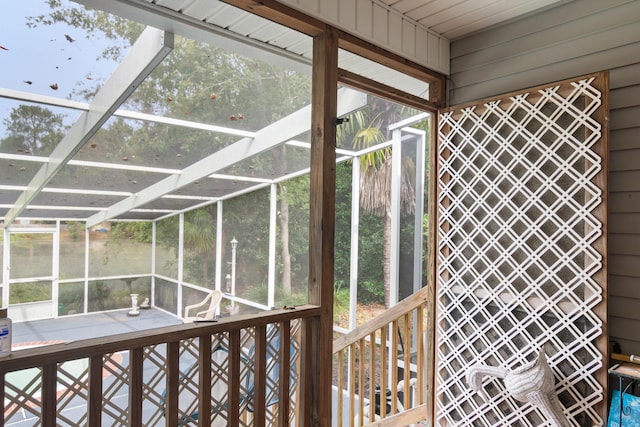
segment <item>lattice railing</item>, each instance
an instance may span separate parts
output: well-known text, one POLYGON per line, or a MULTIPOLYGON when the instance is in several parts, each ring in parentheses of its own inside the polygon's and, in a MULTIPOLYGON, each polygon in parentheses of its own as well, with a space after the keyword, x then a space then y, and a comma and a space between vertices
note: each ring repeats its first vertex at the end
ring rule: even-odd
POLYGON ((503 382, 497 378, 486 379, 484 386, 491 400, 486 401, 471 390, 465 379, 466 370, 475 363, 514 369, 534 359, 544 345, 556 379, 556 387, 566 415, 574 425, 601 425, 603 350, 597 344, 603 333, 602 308, 606 274, 603 268, 606 249, 603 230, 606 211, 604 200, 606 172, 602 162, 607 150, 604 128, 603 75, 595 75, 453 110, 441 115, 439 123, 438 186, 437 346, 436 365, 437 421, 439 425, 516 426, 548 425, 542 414, 534 405, 517 402, 506 393, 503 382))
POLYGON ((216 323, 182 325, 97 339, 92 339, 17 351, 0 363, 1 385, 4 389, 4 416, 0 425, 67 426, 169 426, 204 425, 209 426, 300 425, 300 383, 303 352, 300 342, 312 339, 304 336, 304 324, 318 315, 318 309, 310 306, 289 310, 276 310, 255 315, 221 319, 216 323))
POLYGON ((334 342, 334 388, 337 388, 337 413, 333 415, 337 426, 363 426, 375 422, 377 426, 388 426, 407 425, 427 419, 426 366, 425 352, 426 344, 424 332, 427 328, 427 318, 426 314, 428 290, 425 288, 350 332, 337 338, 334 342))

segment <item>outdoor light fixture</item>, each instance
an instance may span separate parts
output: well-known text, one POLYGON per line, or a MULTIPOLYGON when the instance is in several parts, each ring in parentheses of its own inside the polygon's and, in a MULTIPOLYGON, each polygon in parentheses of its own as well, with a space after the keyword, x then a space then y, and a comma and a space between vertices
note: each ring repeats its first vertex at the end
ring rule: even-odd
POLYGON ((236 294, 235 290, 236 274, 236 250, 238 242, 234 236, 230 243, 231 243, 232 249, 231 273, 231 287, 232 303, 231 301, 232 313, 235 306, 235 298, 236 294))

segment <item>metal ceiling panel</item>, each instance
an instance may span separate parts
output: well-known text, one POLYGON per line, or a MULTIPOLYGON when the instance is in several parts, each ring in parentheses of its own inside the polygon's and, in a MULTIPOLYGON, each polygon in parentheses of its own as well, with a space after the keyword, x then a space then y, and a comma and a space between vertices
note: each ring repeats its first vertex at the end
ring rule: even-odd
POLYGON ((238 9, 219 2, 209 2, 209 7, 210 9, 206 16, 197 16, 189 15, 208 23, 225 29, 234 24, 242 19, 244 14, 238 9))
POLYGON ((502 22, 509 21, 543 8, 559 3, 566 3, 566 0, 511 0, 507 2, 503 0, 461 0, 453 2, 449 0, 436 0, 434 1, 422 1, 400 2, 400 4, 390 4, 391 7, 406 14, 406 16, 450 40, 456 39, 498 24, 502 22), (418 3, 422 3, 422 5, 405 10, 408 5, 414 6, 418 3))

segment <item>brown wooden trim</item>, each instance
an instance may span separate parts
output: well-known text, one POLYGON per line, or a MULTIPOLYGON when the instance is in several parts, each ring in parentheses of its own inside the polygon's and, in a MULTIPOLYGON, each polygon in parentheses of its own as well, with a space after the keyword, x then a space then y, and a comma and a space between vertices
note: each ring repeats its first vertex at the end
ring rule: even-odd
POLYGON ((370 42, 364 40, 343 30, 338 29, 329 24, 283 4, 275 0, 220 0, 226 3, 290 28, 311 36, 317 36, 331 28, 338 36, 339 42, 339 47, 408 75, 429 83, 429 97, 428 101, 440 107, 445 106, 446 82, 446 76, 370 42))
MULTIPOLYGON (((596 184, 601 190, 602 202, 594 214, 602 221, 602 232, 599 238, 592 245, 602 254, 602 269, 593 278, 599 283, 602 289, 602 299, 593 310, 602 322, 602 333, 596 340, 596 345, 606 361, 609 357, 608 302, 608 228, 608 204, 609 189, 608 185, 609 167, 609 122, 609 75, 608 70, 597 74, 595 83, 602 94, 601 105, 593 115, 602 126, 600 140, 594 148, 602 159, 601 170, 596 179, 596 184)), ((608 370, 605 362, 596 374, 596 378, 603 388, 603 396, 608 396, 608 370)), ((607 410, 608 402, 605 397, 596 407, 598 412, 603 419, 607 419, 607 410)))
POLYGON ((240 385, 241 377, 240 373, 241 369, 241 346, 240 331, 229 331, 229 349, 228 400, 228 416, 227 425, 233 427, 239 426, 240 416, 240 385))
MULTIPOLYGON (((291 352, 290 348, 291 342, 291 326, 290 322, 284 322, 279 326, 280 332, 279 377, 280 375, 278 388, 279 400, 278 425, 286 426, 290 424, 290 385, 291 359, 290 361, 291 352)), ((266 377, 266 374, 262 376, 266 377)))
POLYGON ((339 337, 333 342, 333 354, 358 341, 362 337, 370 334, 387 325, 392 321, 422 305, 427 302, 427 287, 422 289, 406 298, 401 303, 394 306, 387 310, 382 314, 359 326, 346 334, 339 337))
POLYGON ((89 357, 89 386, 88 419, 88 427, 102 427, 102 416, 103 402, 102 398, 103 388, 103 356, 100 355, 89 357))
POLYGON ((199 392, 198 399, 198 427, 204 427, 211 426, 212 411, 211 404, 211 389, 212 371, 211 367, 212 347, 212 336, 208 334, 199 337, 198 369, 199 381, 198 388, 199 392))
POLYGON ((426 395, 427 421, 428 425, 435 425, 435 411, 436 351, 435 340, 436 308, 435 300, 436 294, 437 274, 438 228, 437 207, 438 193, 437 188, 439 169, 438 171, 439 143, 438 139, 439 119, 439 114, 431 116, 430 127, 429 150, 428 213, 428 230, 427 281, 427 298, 426 307, 427 311, 426 318, 427 328, 425 332, 426 349, 425 353, 427 362, 426 367, 426 395))
POLYGON ((55 427, 57 424, 57 363, 52 363, 43 366, 42 373, 42 427, 55 427))
MULTIPOLYGON (((380 329, 380 342, 385 344, 381 345, 380 360, 380 390, 388 390, 387 382, 389 370, 388 367, 388 350, 387 346, 388 340, 388 328, 386 326, 380 329)), ((387 415, 387 410, 386 405, 381 405, 381 415, 384 419, 387 415)))
POLYGON ((178 413, 179 391, 179 376, 180 372, 179 367, 179 347, 180 343, 176 341, 177 342, 168 342, 166 352, 166 362, 167 366, 166 379, 165 412, 166 426, 178 426, 178 413))
MULTIPOLYGON (((356 386, 355 388, 356 381, 355 376, 356 354, 355 343, 349 350, 348 355, 349 359, 348 366, 349 373, 348 377, 349 389, 354 391, 353 393, 349 392, 349 421, 355 418, 356 409, 355 402, 355 394, 356 386)), ((358 414, 362 414, 361 409, 358 414)))
POLYGON ((334 266, 335 198, 336 166, 335 144, 336 138, 338 42, 336 32, 329 28, 326 32, 314 38, 313 48, 312 87, 311 157, 310 184, 309 281, 309 302, 320 306, 320 317, 312 322, 311 363, 311 381, 309 385, 311 393, 311 426, 331 426, 332 375, 327 375, 332 369, 333 308, 334 266))
MULTIPOLYGON (((358 345, 358 350, 357 367, 358 389, 363 397, 364 396, 365 384, 365 366, 366 342, 364 337, 359 340, 358 345)), ((358 423, 363 424, 365 420, 364 417, 364 398, 360 398, 358 404, 359 402, 359 419, 358 423)), ((355 373, 355 369, 352 368, 352 373, 355 373)))
POLYGON ((18 352, 13 352, 11 356, 2 360, 0 364, 0 373, 4 373, 48 364, 54 362, 59 363, 84 357, 100 356, 104 354, 122 351, 127 351, 132 348, 153 346, 162 343, 184 340, 207 334, 213 335, 233 330, 247 329, 257 325, 261 325, 299 318, 305 318, 319 315, 319 308, 311 305, 306 305, 290 309, 274 310, 219 319, 217 323, 193 323, 134 332, 112 336, 81 340, 41 347, 25 349, 18 352))
POLYGON ((442 106, 438 104, 420 97, 408 93, 365 77, 343 69, 338 69, 338 81, 342 84, 367 92, 379 97, 420 110, 424 110, 434 113, 442 106))
POLYGON ((433 87, 430 91, 430 101, 444 105, 445 84, 446 80, 444 75, 434 71, 392 52, 359 38, 344 31, 338 30, 339 32, 339 47, 353 53, 398 71, 418 79, 429 83, 433 87))
POLYGON ((130 360, 129 364, 130 370, 129 399, 129 422, 131 427, 142 427, 143 386, 143 360, 144 352, 143 348, 135 348, 130 350, 130 360))
POLYGON ((371 426, 380 427, 392 427, 409 425, 424 420, 424 413, 426 409, 426 405, 418 405, 412 408, 407 409, 402 412, 384 419, 375 421, 371 426))
MULTIPOLYGON (((266 377, 267 371, 266 364, 267 352, 266 348, 267 344, 266 330, 266 326, 262 325, 255 328, 254 366, 255 371, 254 380, 254 393, 253 397, 255 410, 253 423, 257 426, 265 426, 265 411, 266 377)), ((279 372, 283 372, 281 368, 279 372)))
MULTIPOLYGON (((602 73, 601 72, 578 76, 572 78, 568 78, 560 81, 547 83, 536 86, 535 87, 518 89, 513 91, 484 98, 455 105, 449 106, 446 108, 440 110, 441 114, 459 110, 468 107, 477 106, 491 102, 496 101, 504 100, 513 96, 520 95, 524 92, 528 92, 531 96, 535 96, 535 92, 551 87, 559 86, 563 86, 574 81, 592 77, 596 77, 597 80, 602 73)), ((561 87, 559 93, 563 93, 563 89, 561 87)))
POLYGON ((257 15, 306 34, 310 36, 315 36, 324 31, 326 24, 321 21, 285 5, 274 0, 220 0, 223 2, 257 15))
POLYGON ((301 320, 300 357, 300 378, 299 382, 300 392, 300 400, 298 406, 298 414, 303 427, 311 427, 311 391, 312 375, 311 371, 312 365, 313 318, 305 318, 301 320))

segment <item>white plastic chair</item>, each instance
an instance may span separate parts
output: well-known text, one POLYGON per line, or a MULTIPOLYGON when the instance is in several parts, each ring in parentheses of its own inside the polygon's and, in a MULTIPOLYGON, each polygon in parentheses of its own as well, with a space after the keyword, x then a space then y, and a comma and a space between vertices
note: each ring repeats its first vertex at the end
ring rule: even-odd
POLYGON ((217 309, 222 299, 223 293, 217 289, 209 293, 202 302, 185 307, 183 319, 183 323, 190 323, 198 321, 204 321, 213 320, 217 309), (199 310, 205 307, 209 307, 204 310, 199 310), (192 310, 196 314, 191 314, 192 310))

